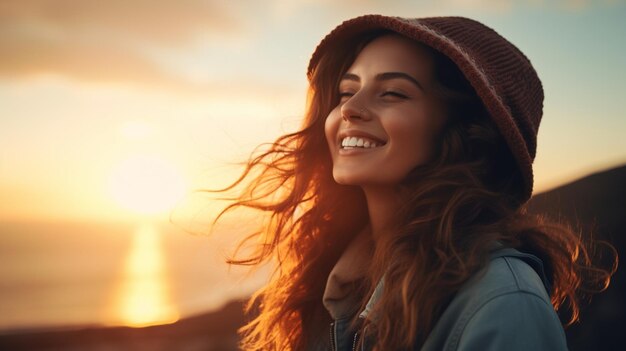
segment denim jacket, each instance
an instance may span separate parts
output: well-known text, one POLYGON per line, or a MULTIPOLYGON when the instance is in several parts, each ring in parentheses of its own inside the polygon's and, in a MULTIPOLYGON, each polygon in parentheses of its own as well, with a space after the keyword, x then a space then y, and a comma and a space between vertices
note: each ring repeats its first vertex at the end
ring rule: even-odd
MULTIPOLYGON (((536 256, 520 252, 510 248, 500 248, 492 253, 488 265, 464 284, 445 310, 422 346, 421 351, 456 350, 460 351, 479 350, 483 351, 500 350, 567 350, 565 335, 558 317, 551 304, 548 293, 550 289, 549 282, 544 273, 542 262, 536 256)), ((359 336, 349 328, 350 315, 334 320, 330 327, 331 350, 354 350, 359 336)), ((366 308, 359 314, 359 321, 368 318, 375 320, 370 311, 382 291, 384 284, 383 277, 372 295, 366 308)), ((366 350, 371 349, 371 340, 366 340, 359 349, 366 350)))

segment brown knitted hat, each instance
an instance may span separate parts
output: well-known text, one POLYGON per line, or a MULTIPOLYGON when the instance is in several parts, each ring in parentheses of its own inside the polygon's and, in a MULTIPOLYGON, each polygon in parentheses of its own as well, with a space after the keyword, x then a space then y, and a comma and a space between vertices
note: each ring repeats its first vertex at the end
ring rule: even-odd
POLYGON ((532 165, 536 151, 536 139, 542 113, 544 95, 541 82, 527 57, 516 47, 492 29, 474 20, 462 17, 436 17, 411 19, 378 15, 365 15, 345 21, 337 27, 323 39, 314 52, 309 63, 307 74, 309 81, 321 57, 325 54, 346 45, 356 36, 365 32, 381 29, 388 29, 432 47, 450 58, 458 67, 473 87, 509 146, 517 162, 524 181, 520 204, 524 203, 531 197, 533 186, 533 174, 532 165))

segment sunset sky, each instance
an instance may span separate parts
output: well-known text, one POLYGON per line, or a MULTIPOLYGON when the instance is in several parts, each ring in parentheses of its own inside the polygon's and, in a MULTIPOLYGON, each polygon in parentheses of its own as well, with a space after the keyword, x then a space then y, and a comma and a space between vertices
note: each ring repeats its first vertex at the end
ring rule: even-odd
POLYGON ((535 162, 535 193, 594 172, 626 163, 626 60, 626 1, 470 0, 415 1, 320 0, 224 1, 190 0, 169 1, 20 0, 0 1, 0 220, 43 220, 119 219, 139 213, 159 213, 167 210, 186 192, 193 189, 224 186, 241 170, 232 163, 245 161, 255 146, 297 128, 304 108, 306 89, 306 68, 309 57, 322 37, 344 20, 369 13, 415 17, 453 15, 470 17, 485 23, 514 43, 529 57, 542 79, 546 96, 535 162))

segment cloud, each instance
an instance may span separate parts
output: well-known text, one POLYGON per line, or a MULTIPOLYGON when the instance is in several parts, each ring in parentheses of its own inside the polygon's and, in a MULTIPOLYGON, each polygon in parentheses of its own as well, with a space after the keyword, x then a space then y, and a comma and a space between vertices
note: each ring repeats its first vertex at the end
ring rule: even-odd
MULTIPOLYGON (((267 47, 258 57, 254 45, 281 33, 272 32, 289 24, 297 24, 304 18, 315 16, 315 23, 322 27, 357 14, 378 12, 398 15, 417 14, 424 16, 467 10, 474 11, 509 12, 524 6, 565 10, 586 9, 592 6, 623 4, 625 0, 444 0, 428 3, 405 0, 393 2, 370 0, 348 0, 338 3, 327 0, 304 0, 298 1, 274 0, 266 2, 229 2, 217 0, 180 0, 176 1, 154 0, 27 0, 23 1, 0 1, 0 78, 18 79, 45 74, 53 74, 91 83, 132 83, 171 90, 204 94, 209 89, 225 82, 224 75, 235 65, 243 67, 230 76, 243 73, 256 78, 255 68, 270 60, 280 60, 278 49, 267 47)), ((311 28, 298 28, 300 34, 311 28)))
POLYGON ((241 36, 247 28, 231 7, 224 7, 220 1, 190 0, 167 1, 153 0, 136 0, 132 1, 116 0, 101 1, 97 0, 32 0, 28 1, 0 1, 0 76, 17 79, 27 76, 52 73, 86 81, 138 82, 150 85, 187 85, 182 79, 161 66, 150 57, 149 51, 154 48, 179 50, 199 39, 208 40, 241 36))
POLYGON ((240 28, 241 24, 231 10, 217 1, 193 0, 166 1, 160 0, 135 0, 131 1, 119 0, 100 1, 96 0, 30 0, 28 1, 3 1, 0 5, 0 22, 4 26, 25 23, 38 25, 42 29, 62 32, 67 37, 79 37, 85 33, 94 36, 112 36, 165 44, 175 45, 188 39, 199 31, 219 32, 220 34, 236 32, 240 28))
POLYGON ((131 80, 142 81, 151 77, 158 80, 167 79, 165 73, 137 52, 129 48, 111 43, 104 45, 96 41, 89 42, 66 39, 48 38, 41 36, 15 36, 1 35, 0 40, 0 55, 4 58, 0 63, 0 74, 6 77, 15 78, 50 73, 70 76, 75 79, 87 81, 117 81, 131 80))

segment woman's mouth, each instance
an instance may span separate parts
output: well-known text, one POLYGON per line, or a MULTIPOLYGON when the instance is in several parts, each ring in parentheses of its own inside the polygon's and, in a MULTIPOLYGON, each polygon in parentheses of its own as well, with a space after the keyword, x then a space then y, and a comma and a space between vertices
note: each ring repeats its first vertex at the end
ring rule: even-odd
POLYGON ((342 139, 340 149, 371 149, 380 147, 386 144, 385 143, 378 141, 373 140, 365 137, 356 137, 352 136, 352 137, 349 136, 342 139))

